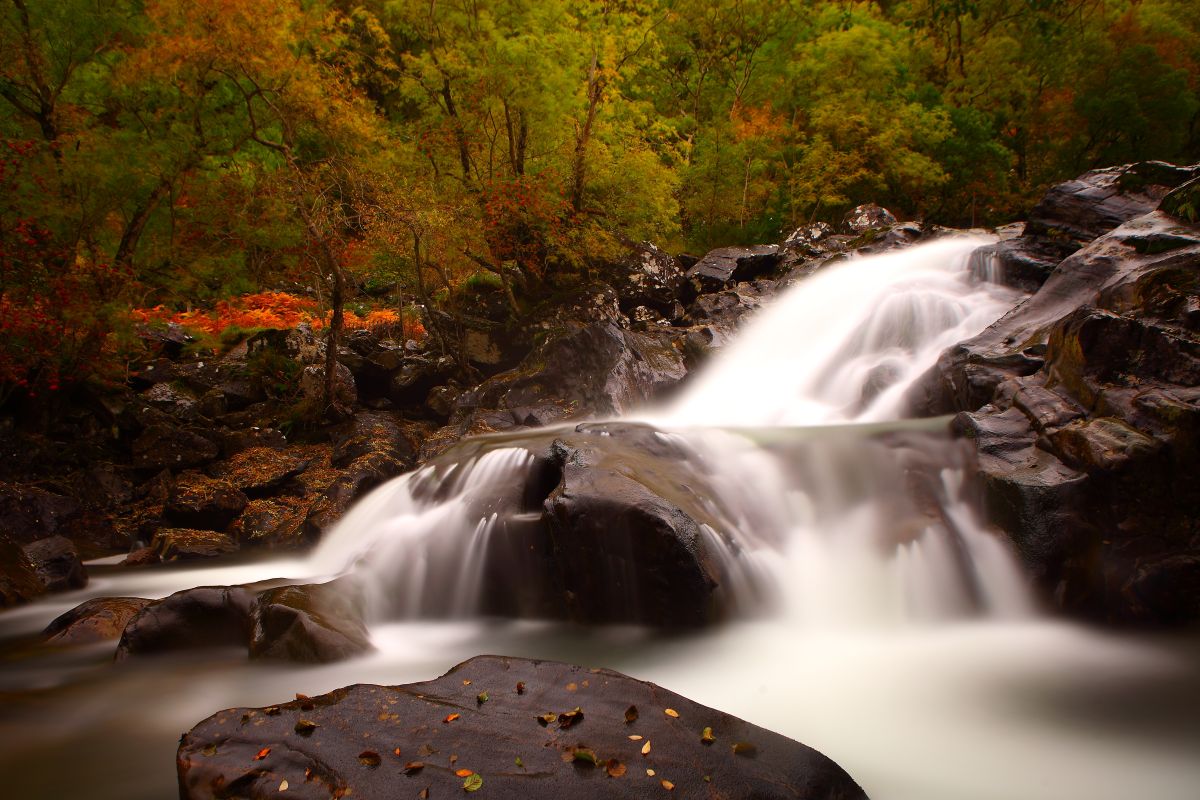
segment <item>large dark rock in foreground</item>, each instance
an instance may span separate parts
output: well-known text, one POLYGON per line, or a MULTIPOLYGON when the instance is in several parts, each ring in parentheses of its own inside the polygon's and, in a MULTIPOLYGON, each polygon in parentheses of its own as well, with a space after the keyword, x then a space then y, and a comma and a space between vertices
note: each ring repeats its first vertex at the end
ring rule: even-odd
POLYGON ((355 685, 320 696, 261 709, 231 709, 217 713, 183 736, 176 759, 182 800, 352 797, 367 800, 403 797, 445 798, 478 790, 481 797, 525 799, 657 797, 673 790, 680 797, 834 800, 865 799, 865 793, 839 765, 809 747, 658 687, 608 670, 593 670, 559 663, 481 656, 459 665, 438 680, 395 687, 355 685))
MULTIPOLYGON (((1027 563, 1061 608, 1113 622, 1173 623, 1200 619, 1200 445, 1200 226, 1158 210, 1123 223, 1062 260, 1038 292, 980 335, 944 352, 917 405, 930 413, 961 412, 955 426, 976 442, 990 516, 1010 533, 1027 563)), ((1082 236, 1111 219, 1110 195, 1070 229, 1082 236)))

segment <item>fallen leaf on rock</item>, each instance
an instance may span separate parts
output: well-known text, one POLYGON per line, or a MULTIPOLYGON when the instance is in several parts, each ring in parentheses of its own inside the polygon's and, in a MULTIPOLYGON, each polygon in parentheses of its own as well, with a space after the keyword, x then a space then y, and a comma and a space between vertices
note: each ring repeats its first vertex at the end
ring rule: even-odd
POLYGON ((286 779, 282 780, 279 786, 278 791, 283 792, 288 790, 289 784, 286 779))
POLYGON ((514 764, 519 768, 524 768, 523 760, 519 756, 515 758, 514 764))
POLYGON ((463 768, 458 770, 454 773, 459 777, 467 777, 472 774, 474 774, 474 770, 463 768))
POLYGON ((588 748, 575 748, 572 754, 574 761, 586 763, 595 766, 599 763, 596 755, 594 751, 588 748))
POLYGON ((670 791, 674 790, 675 786, 672 782, 665 779, 661 779, 661 784, 665 790, 670 791))
POLYGON ((315 706, 310 697, 304 694, 296 693, 295 699, 301 702, 300 708, 305 711, 312 710, 315 706))
POLYGON ((641 754, 645 755, 651 752, 651 741, 647 739, 645 743, 641 749, 641 754))
POLYGON ((275 716, 280 714, 280 709, 276 706, 271 706, 263 709, 264 713, 269 716, 275 716))
POLYGON ((271 751, 271 747, 265 747, 259 751, 256 755, 253 760, 263 760, 269 755, 271 751))
POLYGON ((635 705, 629 706, 624 715, 626 724, 631 724, 638 719, 638 711, 635 705))
POLYGON ((310 735, 319 725, 311 720, 301 719, 295 723, 294 729, 296 733, 303 735, 310 735))
POLYGON ((461 715, 458 713, 452 713, 443 719, 443 723, 449 723, 459 719, 461 715))
POLYGON ((526 686, 524 682, 518 682, 516 685, 516 693, 520 695, 520 694, 524 694, 526 686))
POLYGON ((418 755, 425 757, 433 754, 438 752, 428 744, 422 744, 418 749, 418 755))
POLYGON ((204 748, 202 752, 204 756, 209 757, 215 756, 218 752, 216 744, 209 744, 204 748))
POLYGON ((457 754, 451 754, 448 759, 450 764, 454 764, 458 761, 458 757, 457 754))
POLYGON ((647 768, 646 772, 647 776, 653 777, 656 773, 655 774, 655 770, 647 768))
POLYGON ((609 759, 606 765, 606 771, 609 776, 615 778, 619 778, 626 774, 626 766, 617 760, 615 759, 609 759))
POLYGON ((478 790, 482 787, 483 781, 482 777, 478 773, 473 773, 464 779, 463 786, 464 791, 469 792, 473 792, 478 790))
POLYGON ((398 757, 401 755, 401 748, 397 747, 393 750, 394 755, 398 757))
POLYGON ((408 762, 404 767, 404 772, 409 775, 415 774, 424 768, 425 764, 419 761, 414 761, 412 762, 408 762))
POLYGON ((583 719, 583 711, 579 706, 571 711, 565 712, 559 715, 559 721, 560 727, 565 729, 571 727, 583 719))
POLYGON ((701 742, 707 745, 715 742, 715 737, 711 727, 706 726, 703 730, 701 736, 701 742))
POLYGON ((463 679, 462 683, 465 687, 471 685, 472 681, 468 679, 463 679))
POLYGON ((364 750, 358 755, 358 759, 364 766, 377 767, 381 764, 381 758, 378 752, 371 750, 364 750))
POLYGON ((664 714, 673 718, 678 718, 679 714, 676 710, 669 708, 664 709, 664 714))
POLYGON ((483 691, 478 694, 476 699, 479 706, 489 701, 489 695, 487 691, 483 691))
POLYGON ((578 688, 577 684, 573 682, 566 684, 566 690, 570 692, 575 692, 578 688))
POLYGON ((732 745, 732 750, 734 754, 750 757, 754 757, 757 752, 757 748, 753 743, 745 742, 737 742, 732 745))
POLYGON ((429 788, 427 787, 421 791, 418 796, 422 800, 428 800, 429 796, 429 788))
POLYGON ((537 717, 538 722, 544 727, 556 721, 558 717, 554 712, 548 712, 537 717))
POLYGON ((634 734, 635 735, 629 735, 628 738, 633 741, 640 741, 644 738, 642 735, 638 735, 634 734))

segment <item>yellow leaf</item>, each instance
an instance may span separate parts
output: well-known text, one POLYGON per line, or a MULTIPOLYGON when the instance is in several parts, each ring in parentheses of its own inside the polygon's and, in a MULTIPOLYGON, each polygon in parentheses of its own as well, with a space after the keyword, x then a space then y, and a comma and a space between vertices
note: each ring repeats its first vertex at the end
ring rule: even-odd
POLYGON ((661 779, 661 784, 663 788, 669 791, 674 790, 675 786, 673 783, 665 779, 661 779))
POLYGON ((675 709, 667 708, 663 710, 665 714, 673 718, 678 718, 679 714, 675 709))
POLYGON ((283 792, 288 790, 289 784, 286 779, 281 781, 278 791, 283 792))
POLYGON ((650 740, 647 740, 641 749, 641 754, 645 755, 651 752, 651 744, 650 740))

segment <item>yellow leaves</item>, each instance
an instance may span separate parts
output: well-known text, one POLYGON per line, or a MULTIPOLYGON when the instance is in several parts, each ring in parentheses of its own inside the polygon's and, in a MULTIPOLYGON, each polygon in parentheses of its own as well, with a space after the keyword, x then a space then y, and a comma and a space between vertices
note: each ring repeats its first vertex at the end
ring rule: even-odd
POLYGON ((284 792, 288 790, 289 786, 289 782, 286 779, 281 781, 278 788, 278 792, 284 792))
POLYGON ((651 740, 646 740, 640 751, 643 756, 648 755, 651 751, 651 740))
POLYGON ((310 735, 319 725, 311 720, 301 719, 295 723, 294 727, 295 733, 305 736, 310 735))
POLYGON ((469 792, 474 792, 480 789, 483 784, 483 779, 478 773, 472 773, 465 778, 462 786, 464 791, 469 792))
POLYGON ((701 742, 707 745, 711 744, 716 740, 711 727, 706 726, 702 731, 701 736, 701 742))
POLYGON ((665 715, 673 718, 677 718, 681 715, 675 710, 667 707, 664 711, 665 715))
POLYGON ((633 734, 635 735, 628 735, 628 739, 632 741, 641 741, 644 737, 641 735, 633 734))
POLYGON ((374 768, 379 766, 381 763, 381 757, 378 752, 371 750, 363 750, 358 756, 359 762, 365 766, 374 768))
POLYGON ((664 789, 668 791, 674 791, 675 785, 670 781, 665 779, 661 779, 661 784, 664 789))

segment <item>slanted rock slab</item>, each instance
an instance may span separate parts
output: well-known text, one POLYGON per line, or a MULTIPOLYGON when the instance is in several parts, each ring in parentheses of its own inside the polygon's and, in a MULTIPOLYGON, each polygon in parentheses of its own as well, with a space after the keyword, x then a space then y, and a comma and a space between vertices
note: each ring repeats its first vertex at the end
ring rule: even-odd
POLYGON ((182 737, 176 760, 182 800, 351 797, 366 800, 403 797, 455 797, 477 789, 480 797, 528 800, 573 798, 690 797, 827 800, 859 800, 867 795, 841 767, 814 749, 651 684, 611 671, 543 661, 482 655, 457 666, 437 680, 400 686, 355 685, 320 696, 261 709, 236 708, 214 714, 182 737))

